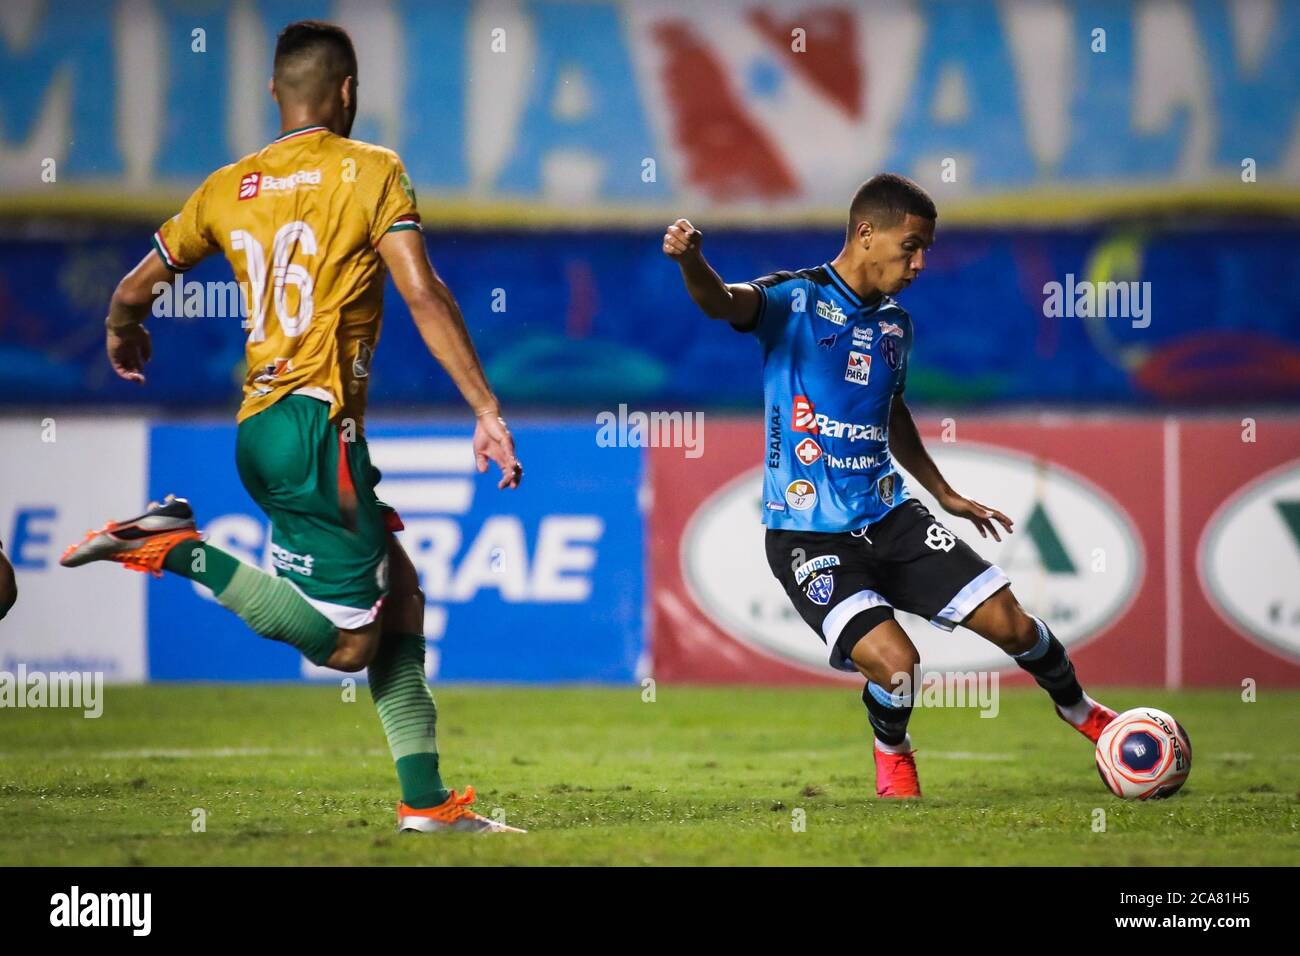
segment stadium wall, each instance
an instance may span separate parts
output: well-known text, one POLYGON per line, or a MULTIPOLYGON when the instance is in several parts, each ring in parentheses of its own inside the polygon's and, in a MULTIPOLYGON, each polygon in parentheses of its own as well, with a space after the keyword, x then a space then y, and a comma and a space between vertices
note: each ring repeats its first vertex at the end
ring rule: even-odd
MULTIPOLYGON (((404 542, 422 576, 431 676, 441 680, 629 682, 640 677, 696 682, 825 683, 840 680, 824 664, 824 646, 794 615, 763 559, 760 497, 764 422, 709 417, 698 457, 679 447, 603 447, 590 420, 529 421, 515 426, 529 478, 518 492, 497 493, 494 478, 473 473, 466 430, 458 425, 410 425, 377 419, 369 428, 373 459, 385 474, 379 493, 405 516, 404 542)), ((1011 418, 965 414, 921 423, 928 445, 954 486, 1009 513, 1019 531, 1000 545, 953 526, 983 554, 1009 570, 1022 603, 1051 623, 1090 680, 1100 683, 1179 686, 1300 686, 1300 418, 1054 416, 1011 418)), ((304 665, 292 649, 258 639, 193 584, 170 576, 154 580, 105 565, 67 571, 56 564, 61 547, 89 528, 171 490, 192 497, 210 540, 249 561, 269 568, 267 527, 237 482, 231 426, 58 416, 0 421, 6 453, 0 465, 0 532, 18 573, 20 602, 0 626, 0 669, 99 670, 110 680, 298 680, 337 675, 304 665)), ((1003 667, 1007 661, 966 631, 948 635, 903 615, 928 667, 943 671, 1003 667)))
MULTIPOLYGON (((399 510, 407 527, 400 533, 426 591, 425 632, 430 644, 429 676, 450 680, 539 681, 631 681, 644 640, 643 517, 638 506, 644 459, 637 448, 598 448, 589 427, 561 422, 516 423, 514 431, 528 461, 528 481, 509 494, 496 490, 496 477, 476 473, 467 428, 417 426, 375 422, 367 428, 373 463, 383 472, 383 499, 399 510)), ((161 424, 134 417, 118 419, 58 418, 0 421, 0 435, 14 451, 0 465, 4 545, 18 575, 20 602, 0 625, 0 669, 22 662, 64 670, 102 670, 108 680, 294 680, 324 675, 287 646, 257 638, 198 586, 170 575, 155 580, 106 564, 68 571, 57 564, 62 548, 90 528, 172 491, 192 499, 209 541, 254 564, 270 569, 269 528, 240 485, 234 462, 234 425, 161 424)))
MULTIPOLYGON (((1121 404, 1128 407, 1300 401, 1300 270, 1300 225, 1283 223, 1119 224, 1073 229, 946 228, 942 210, 937 244, 927 257, 926 274, 899 298, 916 320, 917 338, 909 374, 909 397, 923 404, 1121 404), (1068 289, 1090 283, 1124 283, 1124 314, 1078 316, 1068 289), (1063 287, 1062 310, 1048 307, 1053 282, 1063 287)), ((624 401, 644 407, 751 408, 758 397, 761 357, 757 345, 700 316, 659 247, 661 226, 643 231, 475 232, 432 231, 427 238, 432 259, 457 296, 494 387, 510 407, 607 408, 624 401)), ((228 265, 217 256, 178 279, 158 301, 151 324, 156 358, 145 390, 109 375, 96 330, 115 283, 147 251, 151 227, 76 238, 0 237, 0 405, 165 405, 170 408, 210 408, 235 402, 244 353, 238 292, 228 265)), ((374 356, 370 397, 376 410, 459 401, 452 384, 428 357, 403 303, 389 283, 383 339, 374 356)), ((715 231, 703 219, 708 254, 722 275, 734 281, 816 264, 838 251, 843 233, 828 229, 715 231)))

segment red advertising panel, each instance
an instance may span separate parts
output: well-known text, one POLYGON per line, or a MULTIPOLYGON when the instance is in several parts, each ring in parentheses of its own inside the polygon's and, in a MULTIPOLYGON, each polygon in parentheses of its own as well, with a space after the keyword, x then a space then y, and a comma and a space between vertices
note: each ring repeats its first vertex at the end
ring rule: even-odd
POLYGON ((1249 678, 1262 686, 1300 686, 1300 420, 1246 418, 1230 420, 1186 420, 1177 426, 1180 465, 1182 532, 1179 545, 1183 615, 1180 632, 1172 635, 1180 649, 1181 681, 1188 685, 1240 685, 1249 678))
MULTIPOLYGON (((1017 531, 1000 542, 981 539, 972 525, 943 515, 924 490, 911 483, 909 489, 980 553, 1009 573, 1019 602, 1047 622, 1070 651, 1086 682, 1134 685, 1238 685, 1245 678, 1300 686, 1300 422, 1260 422, 1252 443, 1242 441, 1243 426, 1234 421, 1056 415, 1020 418, 963 417, 921 422, 928 449, 958 491, 1009 514, 1017 531), (1241 560, 1251 541, 1262 542, 1256 570, 1241 560)), ((688 459, 679 448, 650 450, 653 502, 650 525, 653 665, 658 678, 708 682, 814 683, 854 681, 829 669, 825 644, 797 616, 766 564, 761 523, 764 433, 760 419, 709 420, 703 456, 688 459)), ((1027 680, 1002 652, 965 629, 945 633, 913 615, 898 614, 928 669, 944 671, 1003 670, 1009 680, 1027 680)))

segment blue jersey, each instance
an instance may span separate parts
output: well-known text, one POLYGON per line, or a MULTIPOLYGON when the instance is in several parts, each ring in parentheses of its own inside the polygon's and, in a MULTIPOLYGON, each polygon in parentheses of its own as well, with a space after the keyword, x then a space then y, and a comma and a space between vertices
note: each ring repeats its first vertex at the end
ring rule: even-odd
POLYGON ((878 520, 910 496, 888 450, 888 424, 893 397, 903 392, 913 335, 911 317, 886 295, 866 306, 829 264, 814 268, 773 274, 751 282, 762 297, 754 330, 764 349, 765 448, 764 521, 769 528, 823 532, 856 530, 878 520))

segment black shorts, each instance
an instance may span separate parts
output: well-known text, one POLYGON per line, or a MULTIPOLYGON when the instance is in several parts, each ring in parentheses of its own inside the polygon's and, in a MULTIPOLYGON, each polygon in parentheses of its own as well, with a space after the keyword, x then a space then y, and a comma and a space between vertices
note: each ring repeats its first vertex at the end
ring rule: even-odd
POLYGON ((768 529, 765 536, 768 564, 804 621, 820 635, 830 649, 830 666, 850 672, 857 671, 849 658, 854 644, 871 629, 894 616, 895 609, 923 616, 942 629, 951 630, 962 622, 984 601, 1010 582, 1006 575, 940 524, 917 499, 908 499, 878 521, 859 531, 831 533, 768 529))

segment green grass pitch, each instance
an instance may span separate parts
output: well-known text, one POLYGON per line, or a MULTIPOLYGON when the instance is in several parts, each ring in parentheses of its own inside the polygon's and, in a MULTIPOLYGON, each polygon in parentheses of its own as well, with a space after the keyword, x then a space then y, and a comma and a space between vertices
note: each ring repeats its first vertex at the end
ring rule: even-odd
POLYGON ((655 702, 643 702, 641 688, 435 687, 445 776, 450 786, 476 785, 481 813, 504 808, 507 822, 530 829, 528 836, 404 835, 394 833, 395 778, 376 715, 364 687, 347 703, 338 686, 185 686, 109 687, 99 720, 60 710, 0 710, 0 865, 668 864, 1173 865, 1300 864, 1300 692, 1261 692, 1259 702, 1243 703, 1237 693, 1114 689, 1097 695, 1120 710, 1145 703, 1170 711, 1187 726, 1195 749, 1191 781, 1174 799, 1143 804, 1120 801, 1106 793, 1094 770, 1090 745, 1056 718, 1046 698, 1035 689, 1003 690, 999 717, 984 720, 970 709, 917 709, 911 722, 925 796, 922 802, 876 801, 864 710, 853 691, 678 687, 659 683, 655 702), (194 809, 206 812, 206 832, 192 832, 194 809), (1105 810, 1105 832, 1094 832, 1095 808, 1105 810))

